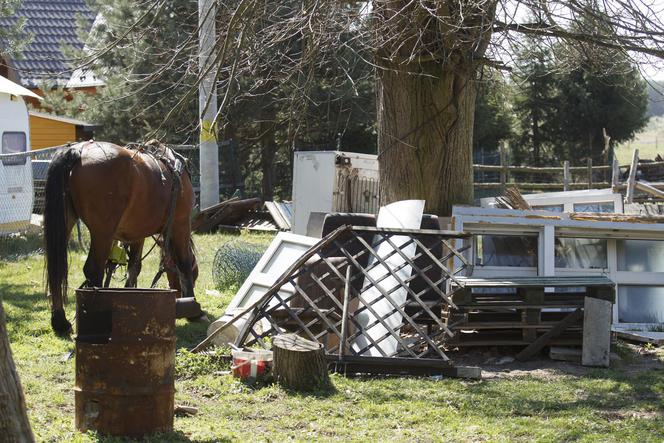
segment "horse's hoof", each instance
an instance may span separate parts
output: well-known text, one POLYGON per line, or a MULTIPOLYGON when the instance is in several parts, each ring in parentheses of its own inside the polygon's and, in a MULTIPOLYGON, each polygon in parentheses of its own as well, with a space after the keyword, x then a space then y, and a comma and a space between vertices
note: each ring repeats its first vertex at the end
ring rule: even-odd
POLYGON ((202 314, 198 316, 194 317, 187 317, 187 321, 192 322, 208 322, 210 321, 207 315, 203 311, 202 314))
POLYGON ((72 327, 71 323, 67 320, 65 314, 63 310, 52 311, 51 320, 51 325, 53 330, 57 335, 61 336, 65 336, 71 333, 72 327))
POLYGON ((187 318, 187 319, 200 317, 203 313, 200 304, 192 296, 187 298, 180 298, 176 299, 176 318, 187 318))

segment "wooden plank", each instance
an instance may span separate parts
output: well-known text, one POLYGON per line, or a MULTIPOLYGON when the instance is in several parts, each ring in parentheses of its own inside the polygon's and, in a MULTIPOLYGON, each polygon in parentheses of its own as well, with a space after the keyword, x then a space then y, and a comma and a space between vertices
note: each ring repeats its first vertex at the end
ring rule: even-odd
POLYGON ((633 202, 636 177, 638 165, 638 158, 639 150, 635 148, 633 152, 632 162, 630 168, 629 175, 627 183, 626 202, 628 204, 633 202))
POLYGON ((499 278, 474 278, 458 277, 459 282, 466 288, 474 288, 529 287, 578 287, 609 286, 613 288, 614 284, 607 276, 590 276, 580 277, 572 276, 568 277, 556 276, 548 277, 521 277, 499 278))
POLYGON ((580 320, 583 315, 583 311, 579 308, 567 315, 567 316, 555 326, 537 339, 532 343, 516 355, 516 359, 521 361, 526 360, 536 354, 554 338, 558 336, 574 323, 580 320))
POLYGON ((634 187, 639 190, 659 198, 664 198, 664 191, 662 191, 653 186, 648 182, 643 180, 639 180, 634 183, 634 187))
POLYGON ((500 173, 500 180, 501 190, 504 192, 508 178, 508 167, 506 157, 506 142, 503 142, 500 146, 499 150, 500 160, 500 164, 501 168, 500 173))
POLYGON ((551 346, 549 353, 549 358, 553 360, 566 361, 577 363, 581 363, 581 358, 582 350, 579 348, 575 348, 555 346, 551 346))
POLYGON ((593 173, 592 162, 592 158, 588 158, 587 161, 587 171, 588 185, 588 189, 592 189, 593 185, 593 179, 592 175, 593 173))
POLYGON ((327 357, 331 370, 349 376, 356 374, 381 374, 404 375, 442 375, 446 377, 477 379, 481 379, 481 368, 465 366, 453 366, 449 362, 437 359, 419 358, 418 359, 394 357, 390 358, 376 357, 346 356, 340 361, 336 355, 328 355, 327 357))
POLYGON ((540 310, 536 309, 527 309, 522 312, 522 317, 523 323, 525 323, 521 329, 524 341, 530 342, 534 342, 537 338, 537 331, 534 327, 540 326, 540 310))
POLYGON ((655 345, 660 346, 664 345, 664 332, 655 332, 633 331, 615 331, 617 337, 626 340, 631 341, 635 341, 641 343, 651 343, 655 345))
POLYGON ((610 338, 612 318, 612 303, 608 301, 590 297, 586 297, 584 307, 584 326, 583 333, 582 364, 585 366, 591 366, 608 367, 610 362, 610 338))
POLYGON ((535 321, 529 324, 522 321, 506 322, 479 322, 467 321, 459 324, 449 325, 448 327, 453 330, 457 330, 502 329, 510 329, 519 330, 523 329, 542 330, 549 329, 560 322, 553 321, 539 322, 535 321))

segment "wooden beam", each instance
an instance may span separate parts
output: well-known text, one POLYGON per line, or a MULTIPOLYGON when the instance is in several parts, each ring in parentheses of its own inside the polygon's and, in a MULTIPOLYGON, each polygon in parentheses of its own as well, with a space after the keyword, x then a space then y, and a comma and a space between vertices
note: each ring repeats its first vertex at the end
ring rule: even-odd
POLYGON ((583 310, 579 308, 577 309, 565 317, 565 318, 544 334, 538 338, 531 344, 516 355, 516 359, 520 361, 526 360, 534 355, 547 345, 552 339, 558 336, 574 323, 580 320, 583 315, 583 310))
POLYGON ((504 193, 505 188, 508 178, 508 167, 506 157, 506 141, 500 145, 500 168, 501 166, 500 175, 500 181, 501 189, 504 193))
POLYGON ((615 156, 613 160, 612 171, 612 186, 613 192, 617 192, 618 190, 617 188, 620 183, 620 168, 619 163, 616 157, 615 156))
POLYGON ((634 183, 634 187, 639 190, 659 198, 664 198, 664 192, 651 185, 650 183, 646 181, 641 180, 634 183))

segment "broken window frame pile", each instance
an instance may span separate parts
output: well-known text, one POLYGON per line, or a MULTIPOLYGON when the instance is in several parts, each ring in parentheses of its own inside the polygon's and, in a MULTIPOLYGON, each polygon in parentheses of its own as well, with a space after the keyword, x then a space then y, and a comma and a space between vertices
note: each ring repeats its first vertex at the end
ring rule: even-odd
POLYGON ((469 266, 463 254, 468 246, 454 247, 454 241, 468 238, 468 234, 452 231, 396 229, 342 226, 325 237, 293 264, 262 297, 221 328, 227 327, 240 317, 247 318, 234 345, 240 347, 260 346, 268 349, 270 337, 286 332, 295 333, 323 344, 329 360, 336 371, 346 373, 407 373, 412 374, 443 373, 454 375, 455 369, 443 349, 445 336, 452 335, 446 325, 447 307, 455 307, 450 296, 461 287, 456 278, 469 266), (408 291, 404 303, 396 303, 394 293, 400 290, 408 291), (382 257, 376 252, 382 243, 389 244, 391 252, 382 257), (411 288, 418 279, 423 289, 416 292, 411 288), (390 280, 398 284, 385 288, 380 284, 390 280), (390 353, 388 339, 399 344, 390 353), (375 329, 382 329, 382 336, 373 336, 375 329), (410 255, 403 250, 414 247, 415 253, 410 255), (367 295, 371 289, 376 297, 369 299, 367 295), (361 337, 369 343, 361 348, 361 337), (400 272, 410 276, 402 280, 400 272), (388 311, 379 311, 387 303, 388 311), (394 267, 394 257, 399 264, 394 267), (383 271, 377 277, 376 270, 383 271))
POLYGON ((458 309, 451 311, 448 321, 448 328, 456 333, 448 341, 449 346, 465 347, 474 346, 526 346, 516 358, 528 358, 546 346, 553 344, 560 345, 583 345, 583 317, 586 297, 596 298, 615 303, 614 283, 605 276, 569 276, 563 277, 463 278, 457 279, 465 286, 454 293, 453 300, 458 309))
MULTIPOLYGON (((616 283, 616 300, 613 311, 613 330, 660 328, 662 323, 643 320, 639 322, 625 321, 626 314, 637 308, 636 304, 640 293, 629 296, 628 292, 645 288, 652 293, 649 297, 659 297, 664 290, 664 268, 650 258, 643 257, 643 269, 638 272, 637 267, 625 267, 620 261, 627 259, 625 245, 633 241, 644 241, 656 252, 664 242, 664 217, 651 215, 647 216, 620 214, 553 213, 541 210, 527 211, 458 206, 453 208, 453 229, 474 234, 471 242, 476 242, 477 235, 510 235, 520 237, 531 235, 536 236, 538 244, 537 267, 474 266, 472 276, 488 278, 518 276, 522 277, 579 276, 604 275, 616 283), (606 268, 559 267, 556 263, 557 258, 557 241, 561 238, 601 239, 606 242, 606 268)), ((475 264, 475 244, 468 251, 467 259, 475 264)), ((636 260, 630 255, 630 260, 636 260)))

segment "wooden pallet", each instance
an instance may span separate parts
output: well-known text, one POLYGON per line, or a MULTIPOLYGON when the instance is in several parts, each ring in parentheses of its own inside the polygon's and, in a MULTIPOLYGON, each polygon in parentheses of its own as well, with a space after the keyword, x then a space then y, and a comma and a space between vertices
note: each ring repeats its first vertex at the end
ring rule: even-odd
POLYGON ((447 326, 455 335, 447 340, 448 346, 464 347, 471 346, 526 346, 526 355, 530 355, 548 344, 571 345, 580 345, 583 340, 583 313, 586 297, 604 300, 613 303, 615 299, 615 285, 609 278, 603 277, 528 277, 495 279, 482 279, 460 278, 458 283, 463 286, 453 294, 453 301, 458 309, 450 309, 447 315, 447 326), (572 293, 565 288, 579 288, 572 293), (490 292, 499 288, 502 292, 490 292))

